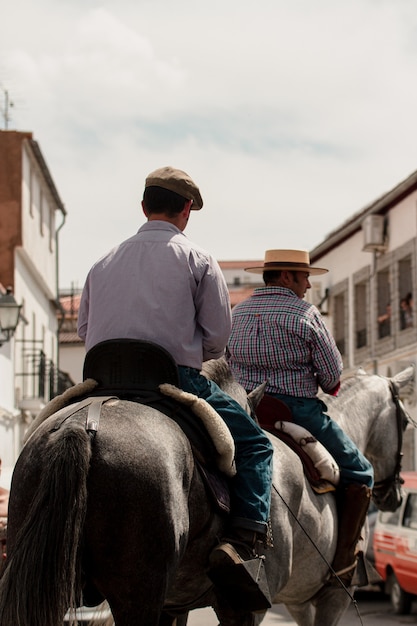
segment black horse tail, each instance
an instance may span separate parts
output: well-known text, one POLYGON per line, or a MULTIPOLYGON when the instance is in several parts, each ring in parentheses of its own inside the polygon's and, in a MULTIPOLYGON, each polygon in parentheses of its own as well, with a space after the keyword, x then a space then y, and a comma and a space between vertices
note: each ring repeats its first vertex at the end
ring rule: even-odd
POLYGON ((87 479, 91 456, 90 437, 82 424, 69 422, 47 435, 47 440, 42 452, 42 467, 39 485, 13 543, 11 554, 7 557, 5 567, 0 583, 0 626, 56 626, 63 623, 63 618, 68 609, 80 605, 81 593, 81 558, 80 551, 87 504, 87 479))

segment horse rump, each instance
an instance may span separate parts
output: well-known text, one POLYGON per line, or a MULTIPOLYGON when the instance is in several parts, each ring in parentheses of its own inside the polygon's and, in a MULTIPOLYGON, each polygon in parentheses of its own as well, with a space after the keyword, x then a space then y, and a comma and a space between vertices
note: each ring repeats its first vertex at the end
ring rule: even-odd
POLYGON ((8 530, 10 537, 6 562, 0 581, 0 626, 55 626, 62 623, 67 610, 80 604, 81 594, 81 571, 80 544, 87 503, 87 478, 91 455, 90 437, 81 423, 68 421, 55 430, 38 429, 30 439, 22 451, 14 470, 9 507, 8 530))

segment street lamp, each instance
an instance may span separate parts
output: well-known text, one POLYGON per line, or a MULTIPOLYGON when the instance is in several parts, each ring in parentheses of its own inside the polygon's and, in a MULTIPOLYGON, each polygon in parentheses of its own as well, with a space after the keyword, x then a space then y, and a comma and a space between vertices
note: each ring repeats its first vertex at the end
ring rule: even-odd
POLYGON ((0 296, 0 346, 9 341, 15 332, 19 320, 20 312, 22 305, 18 305, 13 295, 12 289, 9 286, 6 290, 6 294, 0 296))

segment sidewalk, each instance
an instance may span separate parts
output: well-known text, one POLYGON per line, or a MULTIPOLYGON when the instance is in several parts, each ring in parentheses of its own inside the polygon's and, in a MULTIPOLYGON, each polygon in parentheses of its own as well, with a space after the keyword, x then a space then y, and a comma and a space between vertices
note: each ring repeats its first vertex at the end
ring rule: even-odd
MULTIPOLYGON (((340 621, 338 626, 392 626, 412 624, 417 626, 417 602, 413 607, 413 612, 409 615, 393 615, 388 599, 380 594, 370 594, 363 596, 357 596, 356 603, 359 613, 359 617, 354 604, 351 605, 343 617, 340 621)), ((260 626, 294 626, 294 622, 283 605, 274 605, 268 612, 260 626)), ((218 621, 212 609, 207 608, 191 612, 188 621, 188 626, 218 626, 218 621)))

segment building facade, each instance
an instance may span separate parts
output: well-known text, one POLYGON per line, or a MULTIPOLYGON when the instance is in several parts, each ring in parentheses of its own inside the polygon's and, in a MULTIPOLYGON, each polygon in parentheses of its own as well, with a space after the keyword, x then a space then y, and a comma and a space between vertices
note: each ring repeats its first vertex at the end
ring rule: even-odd
POLYGON ((71 380, 63 381, 59 370, 58 325, 60 306, 58 294, 58 234, 65 221, 66 212, 39 146, 30 133, 11 131, 0 131, 0 281, 2 291, 10 289, 21 308, 19 323, 12 338, 0 346, 0 457, 2 461, 2 479, 7 480, 21 448, 21 444, 26 425, 47 401, 67 385, 71 384, 71 380))
MULTIPOLYGON (((321 309, 342 353, 346 375, 361 367, 370 373, 386 376, 394 375, 409 365, 416 366, 417 352, 417 322, 415 304, 417 287, 417 171, 387 193, 358 213, 336 230, 331 233, 310 254, 312 263, 330 269, 329 273, 314 278, 311 298, 321 309)), ((406 433, 405 444, 404 469, 415 469, 417 462, 415 439, 415 429, 409 427, 406 433)), ((403 395, 406 407, 412 418, 417 419, 415 390, 410 387, 403 395)))

